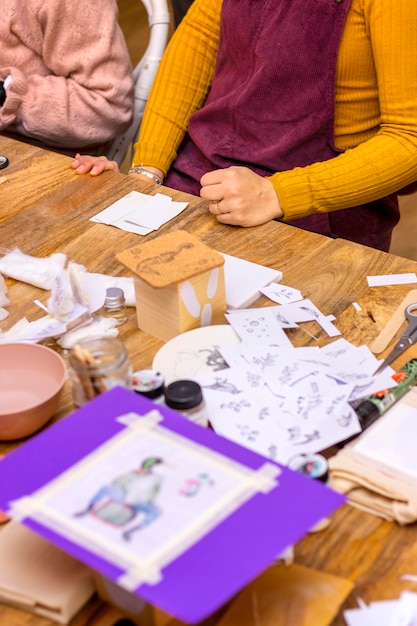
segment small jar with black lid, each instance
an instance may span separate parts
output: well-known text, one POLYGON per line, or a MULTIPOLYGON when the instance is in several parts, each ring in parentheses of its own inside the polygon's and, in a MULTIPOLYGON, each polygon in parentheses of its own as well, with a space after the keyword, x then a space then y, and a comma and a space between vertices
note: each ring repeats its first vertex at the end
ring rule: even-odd
POLYGON ((201 387, 196 381, 185 379, 175 381, 166 386, 165 391, 165 404, 169 407, 177 411, 183 415, 188 419, 203 426, 208 426, 208 419, 206 411, 205 404, 201 387))

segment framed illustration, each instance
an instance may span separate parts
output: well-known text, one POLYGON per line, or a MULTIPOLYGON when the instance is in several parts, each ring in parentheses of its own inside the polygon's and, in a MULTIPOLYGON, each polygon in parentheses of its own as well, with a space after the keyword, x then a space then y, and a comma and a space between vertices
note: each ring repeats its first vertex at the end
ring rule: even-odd
POLYGON ((267 567, 287 548, 299 539, 320 519, 327 516, 345 499, 325 486, 238 445, 131 391, 117 387, 103 394, 23 445, 0 463, 0 508, 62 549, 124 588, 187 623, 196 623, 206 618, 267 567))

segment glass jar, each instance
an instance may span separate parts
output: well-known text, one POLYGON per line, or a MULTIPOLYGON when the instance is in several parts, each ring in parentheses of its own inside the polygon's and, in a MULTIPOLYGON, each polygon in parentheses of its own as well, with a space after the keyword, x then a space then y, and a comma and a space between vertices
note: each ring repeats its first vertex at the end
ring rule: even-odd
POLYGON ((106 289, 106 296, 102 311, 103 317, 110 317, 116 320, 118 326, 124 323, 127 319, 126 303, 124 293, 122 289, 118 287, 111 287, 106 289))
POLYGON ((208 419, 206 411, 205 404, 201 387, 196 381, 190 380, 179 380, 173 382, 166 386, 165 391, 165 404, 169 407, 177 411, 190 420, 203 426, 208 426, 208 419))
POLYGON ((131 369, 126 348, 120 339, 111 337, 81 340, 69 351, 69 379, 71 383, 74 403, 77 407, 81 406, 98 395, 116 386, 131 388, 131 369))

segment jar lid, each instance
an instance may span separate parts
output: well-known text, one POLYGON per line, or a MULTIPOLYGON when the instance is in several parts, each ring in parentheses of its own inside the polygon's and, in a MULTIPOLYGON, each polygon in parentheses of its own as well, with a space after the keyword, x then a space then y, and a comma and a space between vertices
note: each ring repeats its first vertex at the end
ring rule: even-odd
POLYGON ((117 307, 121 306, 125 304, 125 298, 124 293, 122 289, 118 287, 111 287, 106 289, 106 294, 104 306, 109 307, 117 307))
POLYGON ((291 458, 288 463, 288 467, 291 469, 307 475, 315 479, 325 482, 327 481, 329 473, 328 463, 326 458, 320 454, 303 453, 291 458))
POLYGON ((165 390, 165 401, 168 407, 181 411, 194 408, 202 403, 203 397, 201 386, 196 381, 190 380, 177 380, 168 385, 165 390))
POLYGON ((132 388, 134 391, 143 395, 150 399, 154 399, 160 397, 164 391, 164 380, 163 376, 160 372, 150 369, 142 369, 134 372, 131 377, 132 388))

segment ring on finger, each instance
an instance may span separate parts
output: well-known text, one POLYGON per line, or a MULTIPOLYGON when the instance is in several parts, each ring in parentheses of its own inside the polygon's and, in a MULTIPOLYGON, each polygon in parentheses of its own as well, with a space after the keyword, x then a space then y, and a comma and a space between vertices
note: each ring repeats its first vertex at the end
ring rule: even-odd
POLYGON ((220 215, 222 212, 219 206, 219 204, 220 200, 213 200, 215 201, 210 201, 210 203, 214 209, 215 206, 215 214, 220 215))

